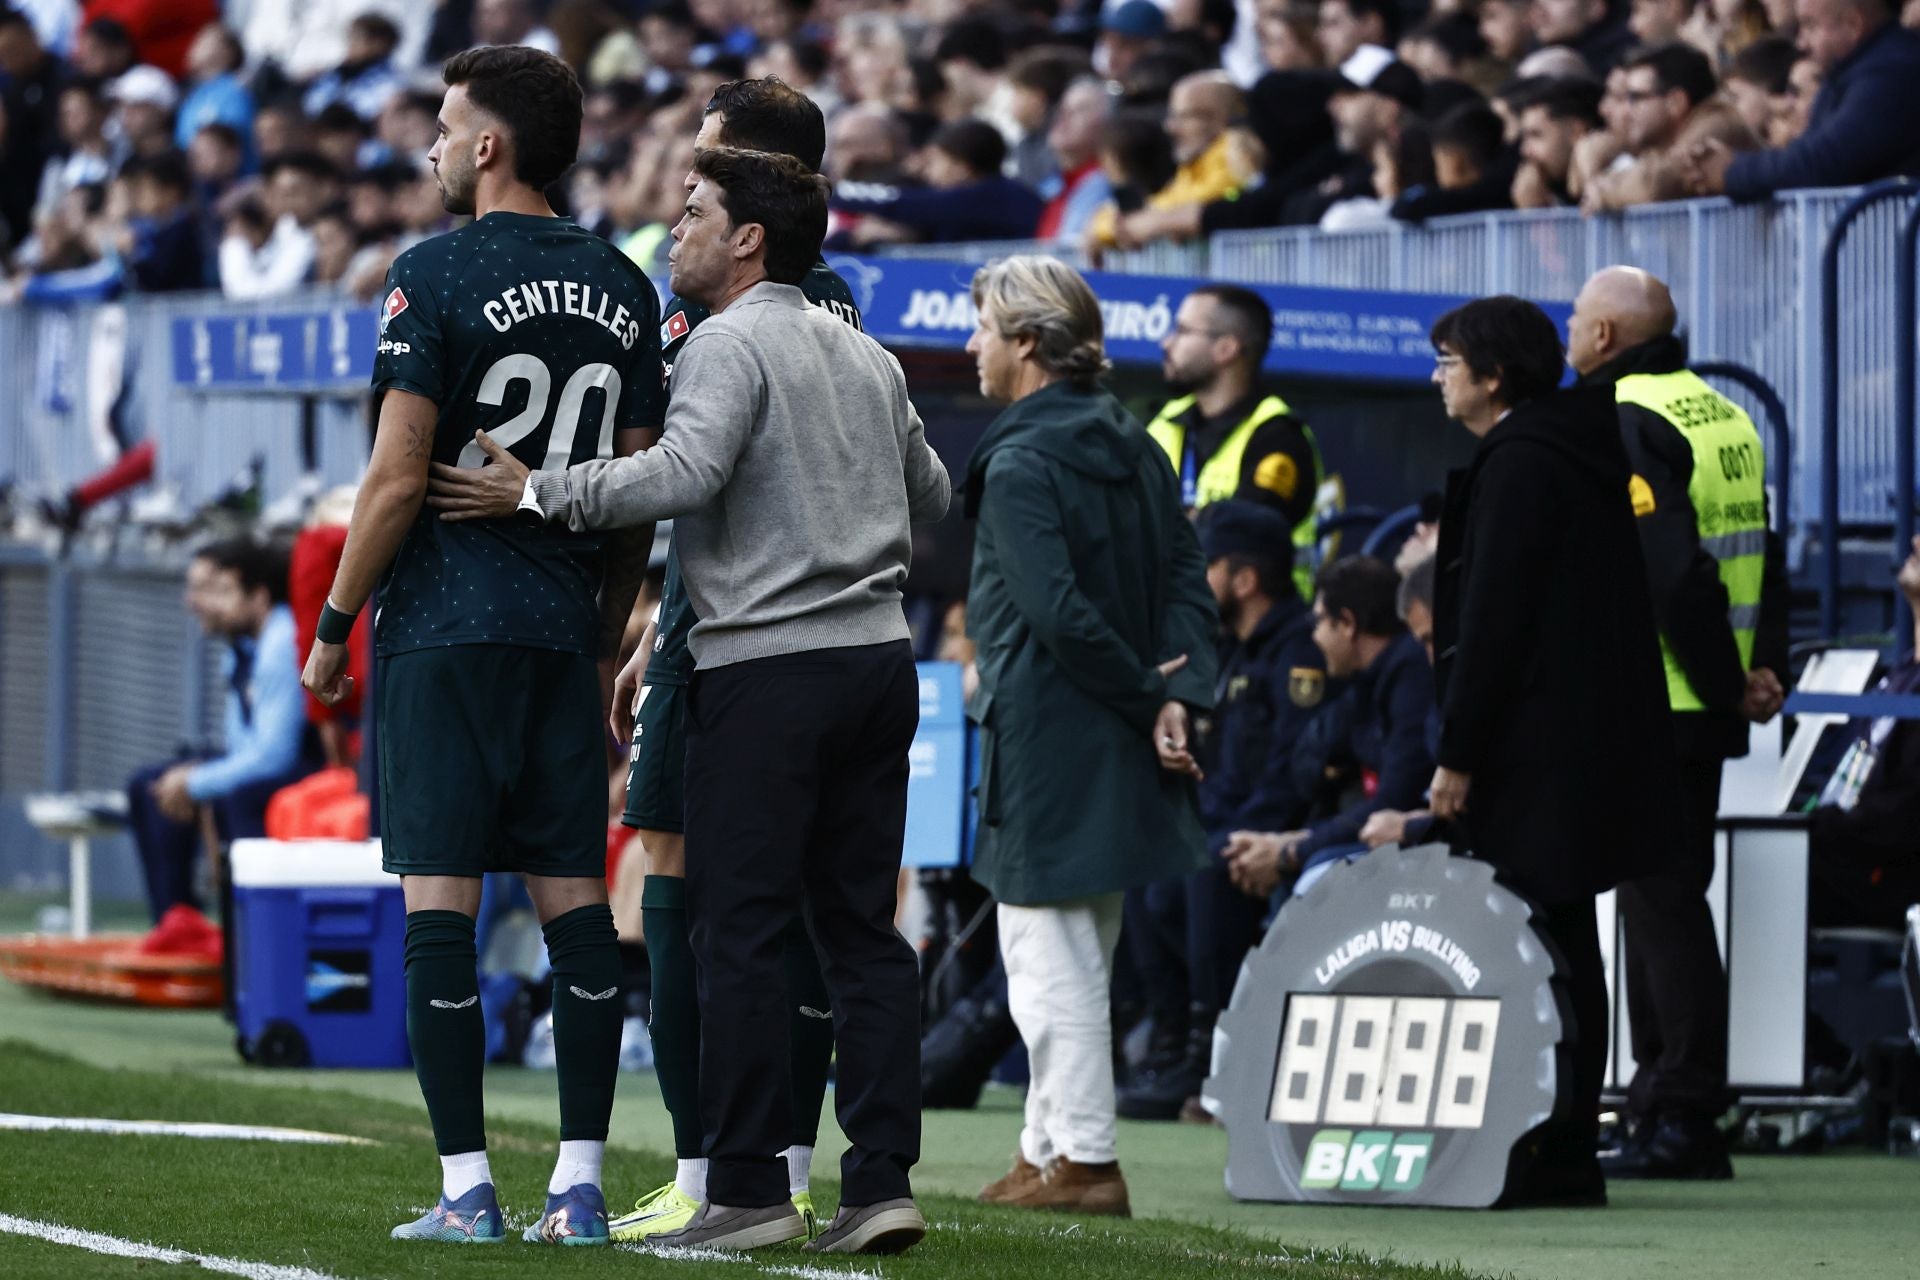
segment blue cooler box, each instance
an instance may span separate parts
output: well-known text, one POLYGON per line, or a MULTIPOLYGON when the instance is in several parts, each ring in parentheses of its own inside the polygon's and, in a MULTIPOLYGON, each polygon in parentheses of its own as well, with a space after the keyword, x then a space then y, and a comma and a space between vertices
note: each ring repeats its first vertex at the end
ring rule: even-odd
POLYGON ((403 962, 405 911, 399 878, 382 871, 379 842, 239 840, 231 848, 234 908, 234 1001, 241 1055, 262 1065, 373 1068, 408 1067, 403 962))

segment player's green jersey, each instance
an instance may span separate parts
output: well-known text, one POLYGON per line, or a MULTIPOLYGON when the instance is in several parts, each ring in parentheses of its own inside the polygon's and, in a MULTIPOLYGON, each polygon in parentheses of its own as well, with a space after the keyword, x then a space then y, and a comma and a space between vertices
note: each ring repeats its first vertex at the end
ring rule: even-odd
MULTIPOLYGON (((377 391, 402 390, 433 400, 440 410, 431 456, 438 463, 477 467, 486 461, 473 434, 481 428, 529 468, 549 470, 612 455, 616 430, 657 427, 663 419, 665 393, 659 379, 659 297, 644 272, 609 243, 566 219, 495 211, 461 229, 423 242, 400 256, 387 276, 373 384, 377 391)), ((388 570, 375 630, 382 655, 451 644, 504 644, 581 653, 594 652, 603 564, 602 537, 520 519, 445 522, 423 507, 388 570)))
MULTIPOLYGON (((664 579, 653 654, 649 658, 644 677, 645 684, 684 685, 690 680, 694 667, 689 645, 690 633, 697 620, 683 583, 676 551, 670 544, 664 579)), ((798 285, 810 301, 860 330, 862 325, 861 311, 845 281, 821 259, 798 285)), ((675 355, 691 331, 710 315, 708 309, 675 296, 669 301, 659 333, 662 356, 662 386, 670 379, 675 355)))

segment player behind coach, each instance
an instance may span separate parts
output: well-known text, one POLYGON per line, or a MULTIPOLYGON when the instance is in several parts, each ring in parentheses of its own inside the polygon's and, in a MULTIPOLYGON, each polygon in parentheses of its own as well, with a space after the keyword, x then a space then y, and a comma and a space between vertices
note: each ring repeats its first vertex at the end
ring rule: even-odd
POLYGON ((842 1209, 811 1251, 898 1251, 925 1234, 907 1177, 919 1154, 918 983, 915 957, 892 923, 905 820, 908 750, 918 722, 918 684, 900 598, 911 555, 910 525, 945 515, 951 482, 926 442, 898 362, 877 343, 809 302, 797 285, 816 262, 826 223, 826 184, 793 157, 722 148, 701 151, 671 258, 673 291, 711 309, 676 361, 663 440, 636 457, 532 474, 487 442, 498 466, 435 476, 433 501, 449 516, 497 516, 523 506, 582 531, 677 517, 675 541, 696 615, 686 734, 687 883, 691 941, 701 976, 702 1117, 709 1163, 707 1203, 684 1230, 653 1238, 658 1245, 751 1248, 805 1235, 778 1153, 790 1139, 789 1070, 782 932, 805 900, 834 1000, 838 1064, 837 1115, 852 1146, 843 1161, 842 1209))

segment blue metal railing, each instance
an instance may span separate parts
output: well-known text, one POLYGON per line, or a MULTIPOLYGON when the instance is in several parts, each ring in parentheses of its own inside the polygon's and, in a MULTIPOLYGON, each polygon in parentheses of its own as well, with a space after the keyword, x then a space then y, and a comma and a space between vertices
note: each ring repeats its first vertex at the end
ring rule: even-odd
MULTIPOLYGON (((1821 533, 1821 563, 1819 583, 1821 635, 1832 637, 1839 633, 1840 539, 1840 440, 1839 436, 1840 362, 1840 256, 1849 228, 1867 209, 1885 202, 1908 199, 1919 189, 1912 180, 1903 178, 1874 184, 1861 191, 1844 206, 1829 229, 1821 254, 1820 295, 1821 321, 1820 525, 1821 533)), ((1900 489, 1911 487, 1911 466, 1900 489)), ((1911 435, 1911 428, 1895 431, 1896 438, 1911 435)), ((1898 504, 1910 508, 1910 501, 1898 504)))
MULTIPOLYGON (((1908 556, 1915 531, 1915 498, 1916 432, 1920 432, 1920 404, 1916 404, 1916 342, 1920 340, 1920 315, 1916 311, 1916 269, 1920 267, 1920 202, 1915 202, 1901 230, 1895 269, 1895 469, 1894 556, 1896 563, 1908 556)), ((1895 592, 1894 648, 1897 656, 1905 657, 1912 649, 1912 615, 1903 592, 1895 592)))
POLYGON ((1736 383, 1754 396, 1762 408, 1770 439, 1767 455, 1773 472, 1776 502, 1770 514, 1776 532, 1784 536, 1789 527, 1792 486, 1792 439, 1785 405, 1772 385, 1757 372, 1745 366, 1728 362, 1713 361, 1692 364, 1693 372, 1705 378, 1719 378, 1736 383))

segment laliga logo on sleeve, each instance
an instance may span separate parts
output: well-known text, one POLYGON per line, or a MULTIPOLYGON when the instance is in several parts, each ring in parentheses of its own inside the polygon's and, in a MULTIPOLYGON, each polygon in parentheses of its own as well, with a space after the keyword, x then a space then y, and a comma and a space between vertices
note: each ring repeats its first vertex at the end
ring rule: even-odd
POLYGON ((379 323, 379 332, 384 335, 391 321, 407 309, 409 304, 401 289, 396 286, 387 296, 382 307, 379 323))

